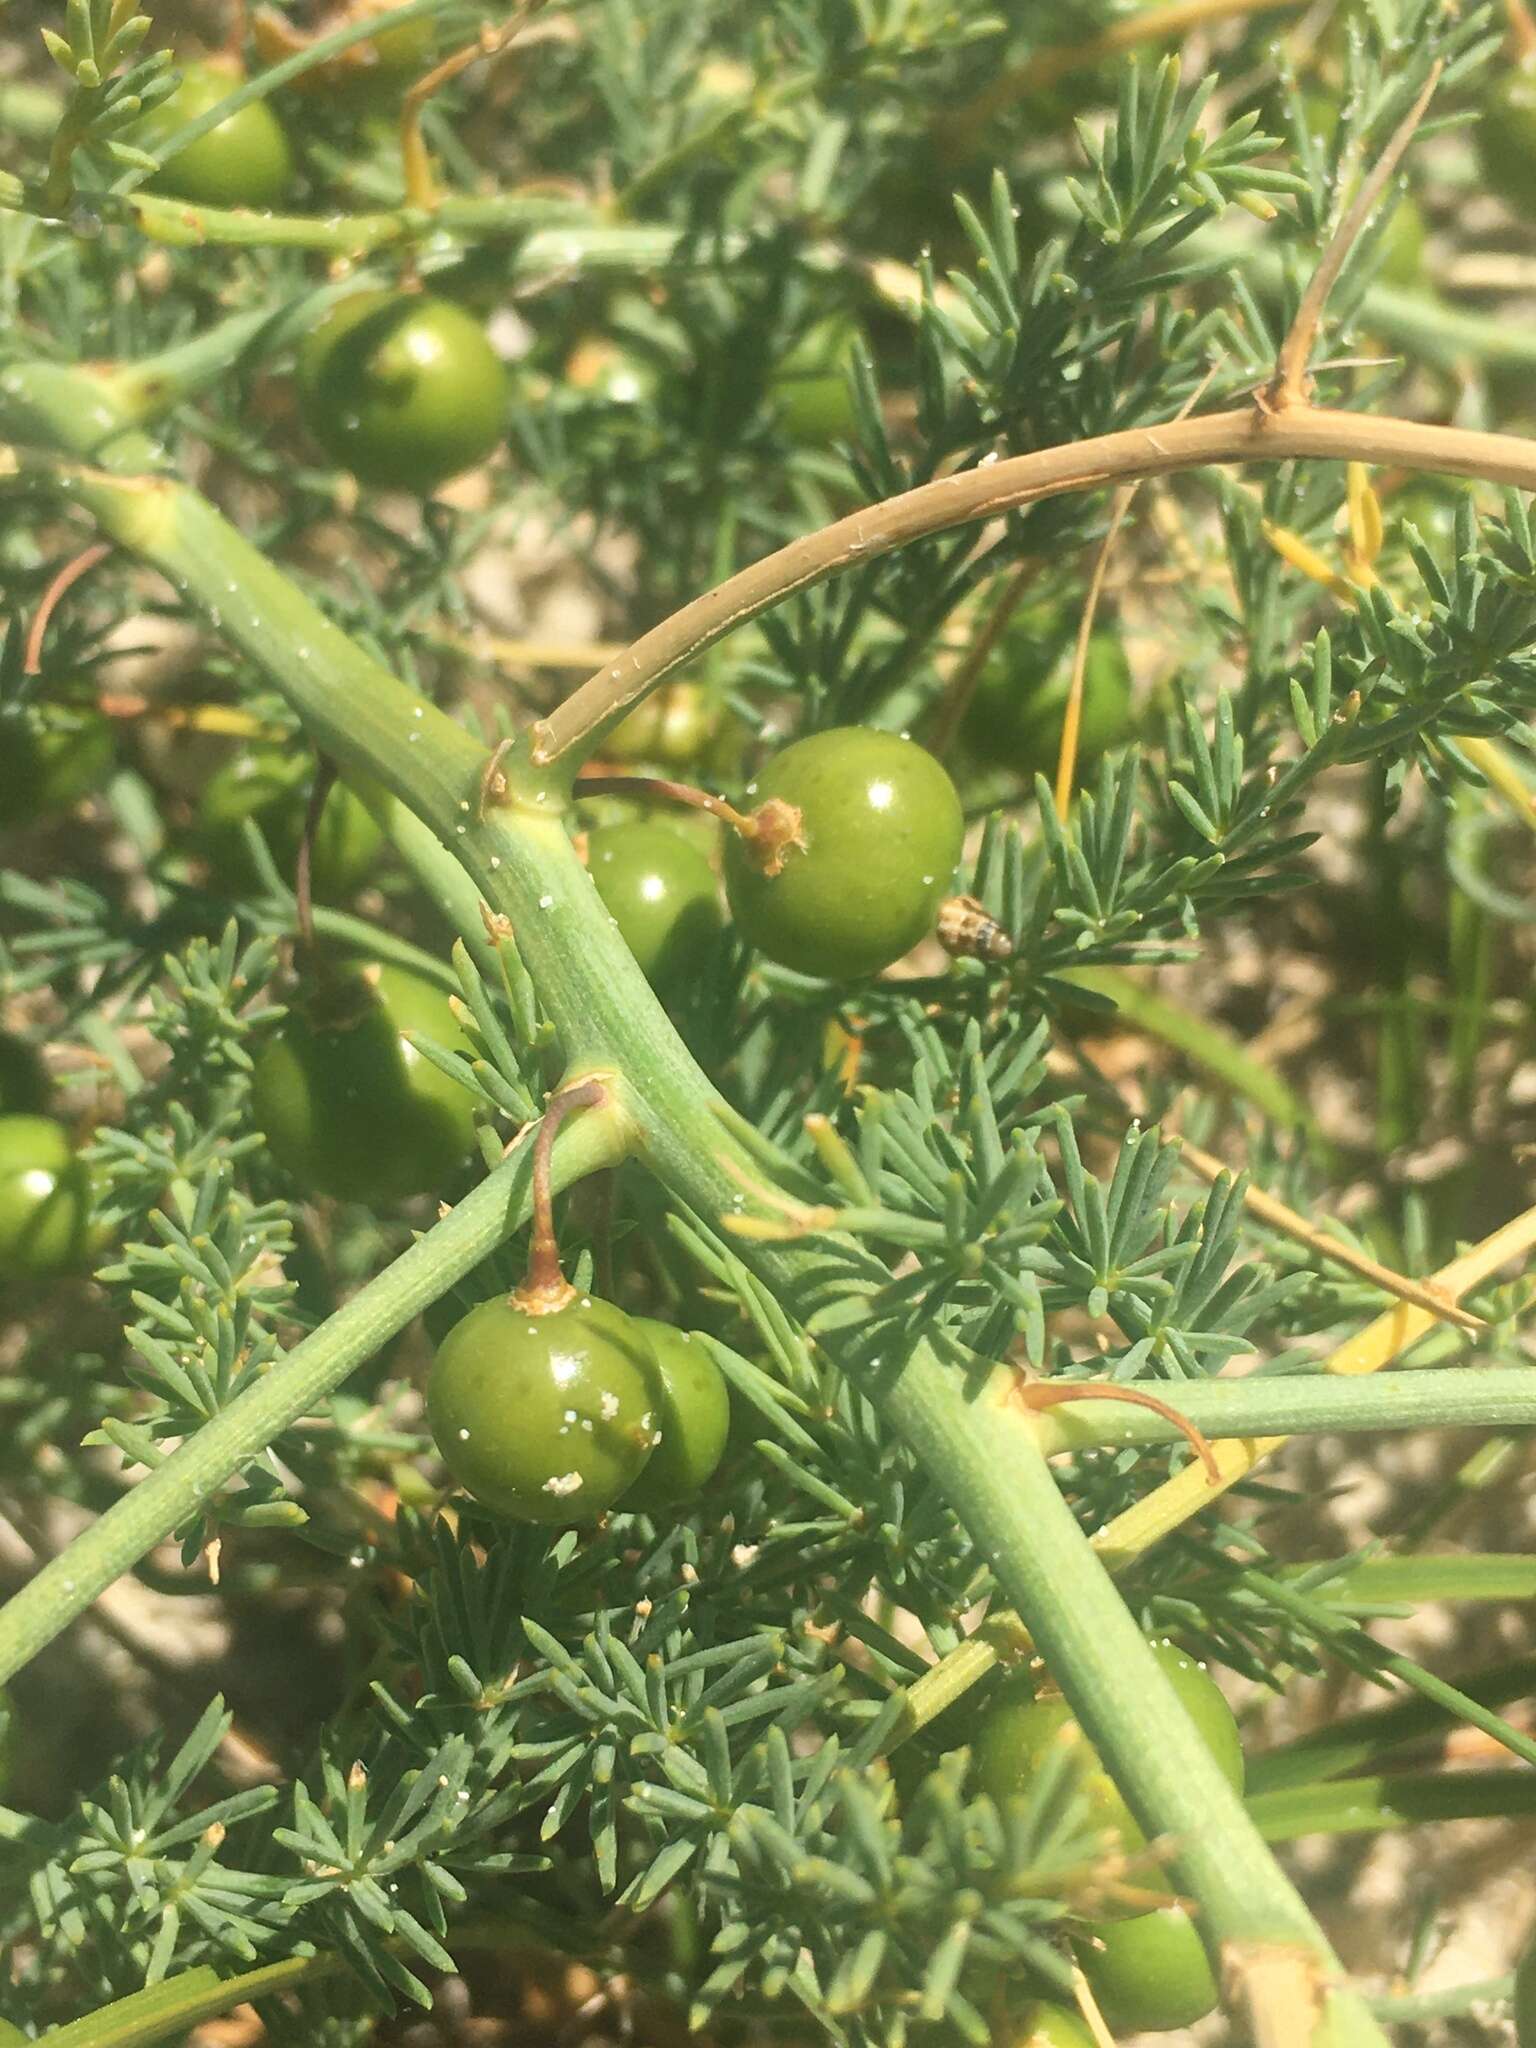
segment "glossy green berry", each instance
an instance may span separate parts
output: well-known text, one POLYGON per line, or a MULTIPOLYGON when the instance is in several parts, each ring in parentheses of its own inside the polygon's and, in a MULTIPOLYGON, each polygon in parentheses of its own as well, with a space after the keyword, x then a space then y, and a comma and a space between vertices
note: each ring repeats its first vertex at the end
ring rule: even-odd
POLYGON ((50 1092, 49 1076, 37 1051, 23 1039, 9 1032, 0 1032, 0 1116, 41 1113, 45 1110, 50 1092))
POLYGON ((961 851, 964 821, 955 787, 939 762, 913 741, 888 733, 850 726, 821 732, 793 744, 769 763, 747 793, 756 806, 774 798, 800 812, 799 844, 786 847, 780 872, 768 873, 739 834, 727 836, 724 875, 731 907, 743 935, 779 964, 826 979, 851 980, 873 973, 897 960, 930 931, 961 851))
POLYGON ((565 381, 569 387, 600 403, 618 407, 640 406, 653 400, 660 384, 656 368, 644 356, 602 336, 590 336, 578 342, 565 364, 565 381))
POLYGON ((0 713, 0 830, 25 824, 68 808, 101 787, 110 774, 115 758, 115 737, 111 721, 95 711, 68 706, 34 704, 0 713))
MULTIPOLYGON (((149 180, 153 189, 201 205, 228 208, 274 206, 285 196, 293 180, 293 155, 285 131, 266 99, 244 106, 177 153, 149 180)), ((210 60, 186 64, 177 89, 138 124, 130 137, 135 146, 153 152, 221 102, 245 81, 241 68, 226 60, 210 60)))
MULTIPOLYGON (((287 82, 284 90, 302 97, 324 99, 335 109, 362 115, 394 111, 406 85, 430 66, 437 43, 437 24, 432 18, 422 18, 382 30, 370 40, 354 43, 302 71, 287 82)), ((393 0, 350 0, 348 4, 323 12, 307 35, 274 9, 258 9, 250 26, 257 49, 266 65, 276 64, 345 27, 389 10, 393 0)))
POLYGON ((1528 61, 1500 71, 1491 86, 1482 112, 1474 131, 1481 165, 1491 188, 1524 216, 1536 192, 1536 63, 1528 61))
POLYGON ((448 479, 484 461, 502 441, 509 397, 508 376, 479 322, 463 307, 423 293, 371 290, 355 293, 332 307, 299 350, 297 383, 304 419, 315 439, 335 461, 369 485, 426 494, 448 479))
POLYGON ((1516 1969, 1514 1986, 1513 2013, 1518 2048, 1536 2048, 1536 1942, 1526 1950, 1516 1969))
POLYGON ((851 437, 858 427, 849 376, 857 340, 854 330, 841 321, 829 320, 811 328, 777 364, 770 383, 770 397, 779 421, 789 438, 806 446, 826 447, 851 437))
POLYGON ((697 1497, 713 1474, 725 1450, 731 1417, 729 1398, 723 1377, 700 1338, 656 1320, 636 1319, 655 1363, 659 1382, 659 1409, 653 1450, 638 1479, 623 1496, 622 1507, 647 1511, 674 1506, 697 1497))
POLYGON ((579 1295, 561 1309, 532 1314, 513 1297, 496 1297, 475 1307, 452 1328, 435 1353, 427 1384, 428 1417, 437 1448, 455 1480, 485 1506, 516 1520, 564 1525, 592 1523, 615 1506, 641 1475, 661 1426, 662 1398, 657 1368, 641 1325, 610 1303, 579 1295))
POLYGON ((598 828, 588 838, 588 867, 599 896, 648 980, 660 990, 675 990, 686 976, 698 970, 722 924, 716 879, 708 861, 697 847, 665 827, 644 822, 598 828))
POLYGON ((692 768, 707 752, 720 723, 719 707, 707 691, 695 683, 681 681, 656 688, 618 723, 602 744, 603 755, 617 762, 641 762, 674 768, 692 768))
MULTIPOLYGON (((242 827, 247 820, 261 829, 281 875, 292 882, 314 771, 313 757, 302 746, 245 746, 222 763, 209 778, 197 803, 195 833, 200 847, 219 874, 235 889, 250 888, 258 879, 242 827)), ((330 900, 351 895, 374 874, 383 845, 383 833, 363 801, 345 783, 335 782, 322 808, 312 848, 311 882, 316 895, 330 900)))
POLYGON ((253 1119, 265 1133, 273 1155, 307 1192, 379 1204, 439 1190, 464 1161, 474 1141, 473 1097, 417 1050, 402 1034, 417 1031, 447 1051, 468 1052, 467 1044, 440 988, 400 967, 375 965, 349 971, 294 1008, 256 1058, 253 1080, 253 1119))
POLYGON ((1038 2001, 1026 2008, 1018 2020, 1010 2024, 1006 2038, 1006 2048, 1096 2048, 1090 2030, 1076 2012, 1054 2002, 1038 2001))
MULTIPOLYGON (((1146 1837, 1060 1694, 1029 1700, 1004 1700, 987 1715, 975 1746, 974 1767, 978 1786, 1000 1804, 1027 1794, 1032 1782, 1058 1744, 1069 1745, 1074 1759, 1075 1781, 1093 1827, 1112 1836, 1128 1852, 1144 1847, 1146 1837)), ((1191 1720, 1235 1791, 1243 1788, 1244 1764, 1237 1724, 1221 1692, 1197 1662, 1169 1642, 1151 1646, 1191 1720)), ((1155 1740, 1155 1732, 1149 1724, 1146 1740, 1155 1740)))
POLYGON ((1132 1918, 1092 1924, 1077 1949, 1078 1959, 1108 2026, 1115 2033, 1170 2030, 1192 2025, 1216 2008, 1218 1991, 1203 1944, 1188 1913, 1180 1907, 1169 1907, 1132 1918))
POLYGON ((51 1275, 74 1266, 85 1252, 91 1193, 89 1174, 62 1124, 41 1115, 0 1115, 0 1278, 51 1275))
POLYGON ((1424 216, 1416 201, 1408 194, 1399 199, 1383 232, 1380 245, 1379 274, 1382 281, 1395 287, 1406 288, 1418 282, 1423 267, 1427 232, 1424 216))
MULTIPOLYGON (((963 726, 967 746, 980 760, 999 762, 1025 777, 1055 774, 1071 682, 1074 629, 1071 621, 1054 608, 1043 607, 1023 613, 1009 626, 984 664, 963 726)), ((1078 741, 1079 767, 1090 766, 1104 753, 1128 741, 1133 731, 1131 677, 1121 644, 1113 634, 1097 633, 1089 639, 1078 741)))

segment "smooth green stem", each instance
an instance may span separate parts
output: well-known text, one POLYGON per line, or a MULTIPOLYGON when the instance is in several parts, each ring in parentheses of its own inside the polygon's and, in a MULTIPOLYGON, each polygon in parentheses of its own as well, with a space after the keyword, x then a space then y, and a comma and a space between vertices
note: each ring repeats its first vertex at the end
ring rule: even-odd
MULTIPOLYGON (((1341 1374, 1254 1374, 1240 1380, 1187 1380, 1173 1386, 1157 1385, 1157 1398, 1207 1436, 1345 1436, 1359 1430, 1435 1430, 1536 1424, 1536 1374, 1526 1366, 1482 1366, 1461 1372, 1386 1372, 1365 1378, 1347 1378, 1341 1374)), ((1119 1401, 1073 1401, 1043 1412, 1036 1424, 1042 1450, 1051 1456, 1060 1450, 1086 1450, 1095 1444, 1175 1444, 1183 1440, 1177 1425, 1150 1410, 1119 1401)))
POLYGON ((1440 1821, 1476 1818, 1513 1819, 1536 1814, 1536 1771, 1512 1767, 1488 1770, 1456 1770, 1430 1775, 1374 1776, 1292 1788, 1258 1795, 1248 1802, 1253 1821, 1266 1842, 1284 1842, 1308 1835, 1386 1831, 1440 1821))
MULTIPOLYGON (((415 1316, 528 1219, 532 1146, 526 1143, 382 1273, 117 1502, 62 1554, 41 1569, 0 1611, 0 1683, 13 1674, 151 1549, 199 1512, 205 1502, 283 1429, 313 1408, 415 1316)), ((561 1188, 619 1160, 627 1149, 632 1128, 618 1103, 574 1118, 560 1133, 552 1161, 553 1182, 561 1188)))
MULTIPOLYGON (((1315 1783, 1355 1770, 1391 1750, 1441 1734, 1462 1724, 1459 1715, 1436 1701, 1417 1697, 1346 1717, 1283 1746, 1248 1758, 1247 1784, 1251 1796, 1315 1783)), ((1536 1656, 1526 1656, 1462 1678, 1459 1691, 1490 1710, 1529 1697, 1536 1688, 1536 1656)))
MULTIPOLYGON (((706 1217, 739 1211, 745 1199, 726 1162, 759 1169, 718 1116, 716 1100, 600 906, 563 821, 568 784, 511 757, 506 802, 479 816, 484 753, 464 731, 370 660, 206 503, 184 487, 75 472, 58 481, 118 542, 157 566, 269 675, 337 759, 375 776, 415 810, 467 868, 489 905, 511 917, 521 954, 573 1068, 622 1070, 633 1089, 645 1156, 662 1182, 706 1217)), ((1026 1416, 987 1397, 977 1413, 961 1378, 921 1342, 905 1354, 875 1358, 846 1327, 819 1340, 915 1451, 988 1561, 1148 1834, 1171 1838, 1176 1879, 1199 1902, 1203 1934, 1221 1959, 1277 1946, 1309 1955, 1320 1978, 1338 1979, 1339 1967, 1300 1897, 1269 1855, 1056 1486, 1026 1416)), ((855 1271, 853 1249, 752 1244, 741 1253, 793 1314, 811 1291, 855 1271)), ((1379 2044, 1381 2034, 1353 1993, 1331 1999, 1337 2048, 1379 2044)), ((265 1439, 249 1429, 237 1441, 243 1456, 265 1439)))
MULTIPOLYGON (((266 309, 238 314, 204 329, 186 341, 153 356, 120 366, 105 375, 108 391, 125 420, 137 425, 149 425, 208 383, 227 375, 242 353, 287 310, 266 309)), ((300 305, 313 294, 303 294, 294 304, 300 305)))
POLYGON ((584 267, 590 248, 594 267, 626 261, 631 268, 665 259, 675 251, 679 232, 667 229, 594 227, 590 204, 562 196, 510 193, 474 198, 446 198, 432 214, 406 205, 367 212, 308 215, 212 207, 141 191, 120 201, 123 212, 146 236, 170 246, 290 247, 356 257, 414 241, 446 235, 469 242, 520 234, 527 238, 511 265, 513 276, 537 276, 563 266, 584 267))
MULTIPOLYGON (((1400 1372, 1364 1377, 1326 1375, 1255 1375, 1230 1381, 1217 1379, 1157 1386, 1156 1397, 1210 1438, 1400 1430, 1435 1427, 1503 1427, 1536 1425, 1536 1374, 1524 1366, 1460 1370, 1400 1372)), ((1047 1454, 1099 1445, 1118 1446, 1180 1441, 1177 1425, 1151 1411, 1119 1402, 1086 1400, 1050 1408, 1038 1418, 1039 1439, 1047 1454)))
POLYGON ((1536 1598, 1536 1557, 1522 1554, 1481 1554, 1444 1553, 1425 1556, 1406 1555, 1366 1559, 1318 1589, 1312 1597, 1332 1605, 1368 1610, 1391 1606, 1412 1606, 1451 1601, 1522 1601, 1536 1598))
POLYGON ((1433 1992, 1372 1995, 1368 2002, 1378 2018, 1395 2022, 1419 2022, 1466 2013, 1479 2006, 1507 2006, 1514 1997, 1515 1979, 1512 1972, 1496 1978, 1481 1980, 1433 1992))

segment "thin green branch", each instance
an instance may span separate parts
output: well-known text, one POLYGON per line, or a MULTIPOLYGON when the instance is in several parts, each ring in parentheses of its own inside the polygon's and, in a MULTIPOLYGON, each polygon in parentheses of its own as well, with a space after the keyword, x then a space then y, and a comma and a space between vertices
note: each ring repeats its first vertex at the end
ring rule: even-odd
MULTIPOLYGON (((1395 1749, 1441 1735, 1461 1725, 1460 1715, 1437 1701, 1416 1697, 1342 1718, 1289 1744, 1249 1757, 1247 1779, 1249 1794, 1268 1793, 1310 1784, 1352 1771, 1395 1749)), ((1536 1690, 1536 1656, 1525 1656, 1461 1678, 1459 1691, 1491 1710, 1528 1697, 1536 1690)))
POLYGON ((1536 1556, 1445 1553, 1426 1556, 1408 1555, 1368 1559, 1319 1589, 1315 1596, 1329 1603, 1364 1609, 1469 1600, 1523 1601, 1536 1598, 1536 1556))
POLYGON ((1420 2022, 1472 2012, 1479 2007, 1505 2007, 1513 2000, 1515 1979, 1512 1972, 1496 1978, 1481 1980, 1432 1992, 1373 1995, 1368 2002, 1378 2018, 1394 2022, 1420 2022))
MULTIPOLYGON (((1269 1375, 1158 1385, 1157 1397, 1210 1438, 1400 1430, 1436 1427, 1536 1426, 1536 1373, 1521 1366, 1447 1371, 1403 1371, 1354 1380, 1331 1374, 1269 1375)), ((1176 1424, 1159 1415, 1119 1403, 1083 1401, 1048 1410, 1037 1419, 1040 1442, 1047 1453, 1091 1447, 1175 1442, 1181 1439, 1176 1424)), ((1438 1560, 1382 1560, 1388 1574, 1404 1567, 1434 1567, 1438 1560)), ((1444 1593, 1419 1593, 1418 1598, 1444 1597, 1444 1593)), ((1352 1598, 1358 1582, 1350 1579, 1352 1598)))
MULTIPOLYGON (((313 1408, 420 1312, 528 1219, 532 1145, 525 1144, 388 1268, 269 1370, 267 1374, 142 1479, 63 1553, 41 1569, 0 1611, 0 1683, 13 1674, 151 1549, 197 1514, 205 1501, 282 1430, 313 1408)), ((624 1157, 634 1130, 626 1113, 616 1102, 573 1121, 561 1135, 552 1164, 556 1185, 566 1186, 624 1157)))

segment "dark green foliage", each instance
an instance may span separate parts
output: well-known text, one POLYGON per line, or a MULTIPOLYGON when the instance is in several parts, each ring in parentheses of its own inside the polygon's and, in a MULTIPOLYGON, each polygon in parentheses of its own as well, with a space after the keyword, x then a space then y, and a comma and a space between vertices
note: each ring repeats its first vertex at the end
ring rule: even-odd
MULTIPOLYGON (((1003 2007, 1069 2000, 1080 1954, 1116 2023, 1143 2023, 1083 1927, 1104 1906, 1094 1806, 1062 1754, 1001 1805, 975 1792, 967 1747, 998 1693, 989 1676, 932 1722, 908 1725, 909 1690, 997 1605, 997 1580, 956 1506, 870 1398, 924 1339, 979 1401, 998 1369, 1177 1390, 1248 1353, 1300 1380, 1382 1306, 1382 1292, 1245 1210, 1243 1180, 1197 1182, 1169 1131, 1248 1160, 1255 1182, 1362 1248, 1418 1275, 1472 1232, 1511 1131, 1473 1128, 1487 1046, 1512 1069, 1528 1037, 1527 998, 1495 957, 1530 918, 1476 747, 1495 737, 1528 779, 1536 707, 1536 558, 1528 507, 1481 484, 1385 494, 1374 581, 1322 588, 1271 536, 1294 536, 1342 570, 1337 465, 1258 465, 1160 480, 1132 506, 1093 643, 1117 686, 1065 813, 1045 786, 1059 712, 1015 746, 975 723, 944 773, 967 813, 944 811, 920 915, 857 962, 835 932, 811 985, 722 933, 709 863, 686 888, 699 942, 628 935, 758 1168, 708 1215, 691 1214, 637 1157, 559 1210, 561 1249, 580 1286, 687 1332, 708 1385, 686 1471, 607 1490, 587 1527, 510 1525, 460 1494, 443 1515, 423 1400, 429 1343, 413 1324, 235 1470, 178 1532, 185 1566, 214 1554, 238 1632, 323 1611, 347 1648, 266 1732, 284 1785, 229 1791, 217 1683, 235 1700, 244 1639, 173 1687, 146 1679, 164 1739, 45 1814, 0 1811, 0 2013, 35 2032, 180 1973, 338 1956, 270 2023, 304 2048, 353 2048, 461 1957, 461 1932, 490 1915, 659 1994, 697 2026, 815 2031, 841 2048, 991 2040, 1003 2007), (1385 1076, 1381 1146, 1342 1158, 1179 1056, 1114 1066, 1112 1001, 1073 978, 1226 949, 1360 956, 1328 1028, 1385 1076), (928 929, 956 868, 1013 948, 875 973, 928 929), (1317 837, 1362 782, 1381 901, 1348 924, 1317 837), (1455 1068, 1469 1160, 1454 1186, 1420 1184, 1411 1110, 1455 1068), (794 1285, 772 1290, 743 1263, 748 1236, 807 1254, 794 1285)), ((1302 97, 1315 79, 1260 78, 1274 23, 1229 24, 1219 71, 1188 90, 1173 59, 1077 71, 985 123, 958 117, 1045 42, 1087 37, 1126 14, 1098 6, 1002 9, 593 0, 577 31, 448 84, 425 113, 438 212, 357 246, 323 225, 400 201, 399 162, 352 96, 276 98, 295 145, 304 232, 159 245, 145 238, 136 187, 185 190, 194 150, 156 177, 134 144, 171 86, 96 0, 77 0, 54 52, 78 146, 2 191, 0 376, 81 361, 180 366, 158 410, 140 387, 102 388, 90 460, 116 459, 129 393, 147 409, 134 466, 194 477, 326 617, 488 745, 522 730, 576 679, 537 655, 542 578, 582 635, 625 643, 725 576, 866 503, 1018 453, 1239 404, 1266 378, 1319 244, 1439 57, 1448 108, 1469 105, 1495 37, 1487 9, 1374 0, 1318 60, 1337 113, 1325 134, 1302 97), (427 314, 466 354, 420 411, 348 413, 386 329, 427 314), (317 448, 417 507, 378 502, 335 476, 317 448), (213 376, 180 353, 225 335, 213 376)), ((436 888, 441 871, 392 817, 398 860, 356 858, 311 937, 292 897, 293 812, 241 829, 209 887, 205 721, 307 764, 319 740, 206 615, 146 682, 143 709, 98 720, 118 667, 189 616, 184 594, 116 557, 65 591, 25 674, 43 595, 80 555, 82 525, 6 392, 21 451, 0 558, 0 991, 40 1042, 93 1179, 77 1274, 27 1320, 0 1379, 0 1490, 40 1527, 51 1496, 94 1520, 173 1447, 258 1394, 290 1354, 493 1165, 546 1104, 572 1050, 557 1043, 485 874, 436 888), (281 1032, 277 993, 376 960, 426 991, 403 1097, 394 1025, 358 1102, 355 1043, 287 1093, 289 1144, 252 1072, 281 1032)), ((796 594, 694 659, 610 736, 615 753, 750 801, 796 744, 872 727, 938 747, 950 690, 1019 575, 1047 612, 1056 694, 1107 519, 1108 492, 1040 499, 980 526, 936 532, 796 594)), ((1248 1679, 1345 1666, 1520 1747, 1475 1697, 1374 1641, 1371 1604, 1292 1571, 1277 1480, 1251 1481, 1120 1578, 1148 1633, 1171 1630, 1248 1679)), ((1320 398, 1339 409, 1470 404, 1395 328, 1383 353, 1372 281, 1392 258, 1393 196, 1347 265, 1313 355, 1320 398)), ((1132 1509, 1189 1454, 1101 1444, 1053 1466, 1090 1532, 1132 1509)), ((1532 1281, 1480 1290, 1478 1358, 1523 1360, 1532 1281)), ((524 1264, 519 1237, 491 1253, 426 1311, 436 1337, 524 1264)), ((1269 1022, 1268 991, 1214 976, 1239 1042, 1269 1022)), ((891 875, 855 858, 827 885, 828 920, 891 875)), ((1181 2010, 1211 1996, 1190 1922, 1178 1923, 1181 2010)), ((1446 196, 1407 159, 1433 247, 1446 196)), ((479 27, 468 9, 433 15, 439 48, 479 27)), ((1448 1326, 1413 1361, 1464 1357, 1448 1326)), ((496 1419, 522 1442, 528 1415, 498 1399, 496 1419)))

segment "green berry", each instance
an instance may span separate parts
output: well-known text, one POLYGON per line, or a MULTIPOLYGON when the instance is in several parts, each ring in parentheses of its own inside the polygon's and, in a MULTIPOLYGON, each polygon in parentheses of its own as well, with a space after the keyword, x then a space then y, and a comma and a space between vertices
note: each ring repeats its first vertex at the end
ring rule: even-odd
MULTIPOLYGON (((1005 1699, 987 1714, 975 1747, 974 1765, 978 1786, 1000 1804, 1025 1796, 1046 1760, 1060 1743, 1072 1751, 1076 1788, 1086 1805, 1091 1825, 1112 1837, 1128 1853, 1144 1847, 1146 1838, 1063 1698, 1054 1695, 1030 1700, 1005 1699)), ((1237 1723, 1220 1690, 1197 1662, 1170 1642, 1151 1646, 1191 1720, 1234 1790, 1242 1791, 1244 1763, 1237 1723)), ((1148 1725, 1147 1741, 1155 1740, 1155 1731, 1148 1725)))
POLYGON ((41 1115, 0 1115, 0 1278, 40 1277, 65 1271, 79 1262, 85 1250, 91 1195, 89 1174, 62 1124, 41 1115))
POLYGON ((743 934, 773 960, 802 973, 839 981, 870 975, 899 958, 930 931, 962 848, 964 819, 954 786, 938 761, 910 739, 850 726, 826 731, 795 743, 769 763, 747 793, 759 805, 772 798, 799 811, 799 845, 786 848, 780 872, 768 873, 739 834, 727 837, 724 874, 732 911, 743 934))
POLYGON ((24 1040, 10 1032, 0 1032, 0 1117, 19 1113, 38 1114, 45 1110, 50 1092, 50 1084, 46 1070, 36 1050, 24 1040))
POLYGON ((445 996, 435 985, 401 967, 375 965, 348 971, 293 1011, 257 1056, 253 1080, 253 1113, 279 1162, 307 1192, 379 1204, 439 1190, 462 1165, 474 1141, 473 1098, 401 1035, 417 1031, 444 1049, 466 1054, 469 1049, 445 996))
POLYGON ((1514 1986, 1513 2013, 1518 2048, 1536 2048, 1536 1942, 1526 1950, 1516 1969, 1514 1986))
POLYGON ((1092 1924, 1086 1931, 1088 1938, 1078 1945, 1078 1959, 1108 2026, 1116 2033, 1171 2030, 1192 2025, 1216 2008, 1218 1991, 1202 1942, 1188 1913, 1178 1906, 1131 1918, 1092 1924))
MULTIPOLYGON (((196 837, 213 867, 232 889, 250 889, 258 881, 242 827, 247 820, 261 829, 278 868, 288 881, 293 878, 314 768, 312 757, 300 746, 259 745, 241 748, 210 775, 197 804, 196 837)), ((311 851, 311 882, 315 895, 327 901, 351 896, 374 874, 384 842, 382 831, 361 798, 343 782, 336 781, 323 804, 311 851)))
MULTIPOLYGON (((0 1692, 0 1797, 8 1796, 20 1759, 20 1729, 15 1706, 4 1692, 0 1692)), ((0 2048, 3 2048, 4 2037, 0 2035, 0 2048)), ((25 2039, 18 2034, 17 2040, 25 2039)))
POLYGON ((648 1344, 657 1369, 660 1401, 656 1440, 649 1459, 639 1477, 622 1498, 623 1508, 647 1511, 670 1507, 697 1497, 717 1467, 725 1449, 731 1415, 726 1383, 701 1339, 653 1319, 638 1319, 637 1325, 648 1344))
POLYGON ((613 761, 646 763, 677 769, 692 768, 704 757, 720 724, 719 707, 705 689, 695 683, 677 682, 652 691, 635 709, 625 716, 603 742, 602 753, 613 761))
POLYGON ((1059 2004, 1041 2001, 1027 2007, 1018 2022, 1010 2024, 1006 2037, 1006 2048, 1096 2048, 1091 2033, 1077 2013, 1059 2004))
POLYGON ((297 376, 301 408, 312 435, 334 460, 369 485, 426 494, 447 479, 483 462, 502 441, 509 398, 508 376, 479 322, 458 304, 421 293, 371 290, 355 293, 331 308, 300 349, 297 376))
POLYGON ((0 830, 27 824, 70 807, 99 788, 109 776, 115 759, 115 737, 111 721, 97 712, 68 706, 34 704, 0 713, 0 830))
POLYGON ((438 1450, 456 1481, 488 1508, 517 1520, 561 1525, 593 1523, 620 1502, 650 1458, 664 1408, 657 1368, 641 1324, 609 1303, 579 1295, 561 1309, 532 1314, 513 1297, 497 1297, 480 1304, 455 1324, 435 1353, 427 1385, 428 1416, 438 1450))
POLYGON ((845 322, 830 319, 810 329, 780 360, 770 381, 770 395, 779 421, 789 438, 806 446, 827 447, 852 437, 858 428, 849 375, 858 336, 845 322))
POLYGON ((1536 191, 1536 64, 1529 60, 1497 72, 1474 132, 1481 164, 1489 185, 1524 218, 1536 191))
POLYGON ((646 977, 659 990, 674 988, 706 958, 722 923, 715 874, 698 848, 664 827, 642 822, 598 828, 588 838, 588 867, 598 893, 646 977))
MULTIPOLYGON (((294 161, 285 131, 266 99, 245 106, 179 151, 149 181, 154 190, 197 204, 225 208, 272 207, 284 197, 293 181, 294 161)), ((220 103, 244 82, 244 71, 227 59, 187 63, 176 90, 137 125, 131 138, 135 146, 153 152, 220 103)))
MULTIPOLYGON (((1073 623, 1055 608, 1041 606, 1016 616, 983 665, 963 727, 968 748, 982 761, 998 761, 1025 777, 1055 774, 1070 689, 1074 640, 1073 623)), ((1079 767, 1090 766, 1104 753, 1129 740, 1133 730, 1131 678, 1122 647, 1114 634, 1094 633, 1088 645, 1078 741, 1079 767)))

